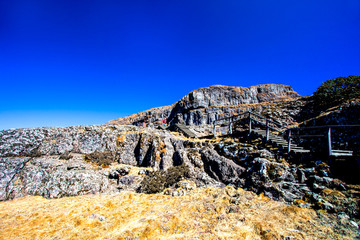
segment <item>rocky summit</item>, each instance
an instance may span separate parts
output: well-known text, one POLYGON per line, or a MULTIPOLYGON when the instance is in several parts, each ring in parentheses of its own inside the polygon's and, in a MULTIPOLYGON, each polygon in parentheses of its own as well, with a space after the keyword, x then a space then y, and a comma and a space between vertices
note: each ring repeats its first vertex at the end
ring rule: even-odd
POLYGON ((109 124, 135 124, 145 122, 158 123, 164 118, 168 118, 168 122, 179 123, 184 123, 188 125, 197 125, 210 124, 219 117, 228 116, 245 111, 255 105, 259 105, 262 103, 268 103, 276 101, 282 101, 301 98, 301 96, 294 91, 291 86, 276 84, 266 84, 264 85, 258 85, 250 87, 233 87, 218 85, 202 88, 192 91, 177 102, 169 106, 156 108, 152 109, 136 114, 110 121, 109 124))
MULTIPOLYGON (((333 136, 333 146, 352 147, 351 156, 337 158, 326 155, 328 150, 322 151, 326 138, 318 140, 294 140, 288 145, 286 137, 291 126, 316 126, 320 124, 356 123, 356 117, 350 113, 359 108, 359 101, 355 99, 314 115, 312 97, 300 97, 289 85, 268 84, 245 88, 241 87, 213 86, 196 90, 188 94, 171 106, 157 108, 115 120, 103 125, 4 130, 0 132, 0 200, 7 201, 28 196, 40 196, 50 199, 101 193, 124 200, 134 198, 128 193, 139 194, 133 199, 145 199, 142 194, 158 194, 191 202, 186 196, 203 196, 210 204, 193 208, 220 213, 217 220, 231 217, 232 222, 244 222, 239 210, 249 206, 262 209, 266 202, 275 201, 285 203, 293 209, 304 209, 311 212, 311 223, 305 223, 323 229, 323 235, 313 235, 314 229, 303 226, 280 233, 280 229, 273 233, 268 229, 262 229, 254 223, 249 223, 256 233, 253 239, 284 239, 335 238, 351 239, 358 235, 360 189, 356 176, 359 170, 357 165, 359 136, 353 133, 349 138, 345 132, 334 131, 333 136), (249 111, 259 118, 249 124, 248 114, 234 121, 232 131, 220 132, 215 138, 213 130, 217 120, 241 114, 249 111), (276 131, 271 128, 270 136, 264 137, 270 122, 286 128, 276 131), (161 122, 165 117, 168 121, 165 127, 161 122), (188 131, 194 134, 191 138, 188 131)), ((158 234, 166 232, 170 239, 169 231, 174 227, 165 226, 176 213, 158 213, 168 221, 159 220, 153 230, 158 234)), ((122 236, 137 239, 157 236, 147 230, 135 230, 131 233, 122 230, 122 236)), ((91 221, 106 222, 106 218, 94 212, 91 216, 91 221)), ((227 120, 219 123, 219 128, 229 129, 227 120)), ((107 199, 109 209, 116 204, 107 199)), ((208 231, 204 236, 215 236, 208 231)), ((228 239, 220 234, 217 239, 228 239)), ((197 224, 187 227, 196 229, 197 224)), ((300 210, 285 210, 293 213, 300 210)), ((200 228, 211 229, 210 225, 200 228)), ((123 210, 129 211, 130 206, 123 210)))

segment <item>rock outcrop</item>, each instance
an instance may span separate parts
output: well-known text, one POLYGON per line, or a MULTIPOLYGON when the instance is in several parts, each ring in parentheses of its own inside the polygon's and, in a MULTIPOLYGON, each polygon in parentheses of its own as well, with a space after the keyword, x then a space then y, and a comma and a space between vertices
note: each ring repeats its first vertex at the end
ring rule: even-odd
MULTIPOLYGON (((129 126, 76 126, 65 128, 43 128, 8 130, 0 132, 0 165, 1 169, 0 182, 0 200, 4 200, 27 195, 39 195, 50 198, 69 196, 91 193, 119 191, 134 183, 134 178, 123 178, 115 177, 117 172, 110 166, 102 166, 109 164, 108 158, 112 156, 112 164, 124 164, 131 166, 144 168, 151 167, 152 171, 163 170, 186 163, 190 168, 193 178, 199 180, 203 185, 210 184, 221 184, 203 172, 203 164, 200 158, 195 158, 192 152, 201 147, 203 143, 192 143, 185 139, 177 138, 169 132, 152 129, 129 126), (61 159, 65 154, 74 157, 67 160, 61 159), (84 157, 93 153, 98 153, 91 157, 84 157), (107 156, 105 160, 100 159, 102 155, 107 156)), ((143 174, 136 175, 135 183, 140 183, 143 174)))
POLYGON ((44 157, 33 158, 27 157, 23 158, 15 157, 9 157, 1 158, 0 167, 3 176, 1 179, 1 188, 4 188, 4 191, 0 191, 0 200, 11 199, 28 195, 39 195, 48 198, 56 198, 68 196, 75 196, 92 193, 109 192, 115 190, 116 185, 111 183, 112 180, 108 178, 108 173, 106 169, 99 169, 90 164, 85 162, 80 158, 76 158, 69 160, 60 160, 55 156, 42 156, 44 157))
POLYGON ((150 124, 159 124, 163 118, 168 118, 169 123, 183 123, 187 125, 196 125, 211 124, 215 120, 222 117, 243 112, 252 109, 259 108, 261 103, 269 103, 275 101, 281 101, 297 99, 301 96, 294 91, 290 86, 278 84, 268 84, 264 85, 258 85, 250 87, 234 87, 218 85, 198 89, 191 92, 174 104, 166 107, 154 108, 140 113, 110 121, 109 124, 140 124, 143 122, 150 124))
POLYGON ((173 167, 185 164, 190 170, 189 178, 199 187, 206 186, 220 186, 230 185, 250 190, 257 193, 262 193, 273 199, 293 202, 297 199, 307 199, 316 206, 333 211, 344 211, 352 216, 356 215, 357 208, 356 202, 344 199, 351 208, 345 209, 333 204, 334 200, 318 193, 328 188, 346 190, 346 184, 331 178, 329 170, 323 163, 313 168, 303 168, 276 160, 274 154, 265 149, 260 149, 256 146, 242 143, 234 139, 225 141, 203 140, 191 140, 177 136, 167 131, 131 126, 103 125, 105 126, 80 126, 64 128, 45 128, 9 130, 0 132, 0 200, 11 199, 28 195, 39 195, 49 198, 55 198, 93 193, 101 193, 118 192, 124 190, 135 190, 139 188, 144 177, 150 171, 164 171, 173 167), (126 169, 117 167, 118 164, 127 165, 126 169), (135 168, 139 170, 134 173, 128 174, 135 168))

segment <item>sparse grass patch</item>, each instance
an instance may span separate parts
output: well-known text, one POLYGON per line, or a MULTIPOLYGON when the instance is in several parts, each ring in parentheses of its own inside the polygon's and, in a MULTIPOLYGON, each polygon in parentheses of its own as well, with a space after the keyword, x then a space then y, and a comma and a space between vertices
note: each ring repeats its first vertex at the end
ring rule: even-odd
POLYGON ((192 190, 191 194, 180 197, 172 197, 160 194, 145 194, 129 192, 123 192, 113 195, 90 195, 49 200, 41 197, 26 197, 8 201, 0 202, 0 235, 2 239, 144 239, 256 239, 285 239, 291 237, 290 239, 355 239, 355 234, 348 233, 344 235, 335 233, 330 226, 330 222, 323 223, 318 219, 315 211, 289 206, 284 203, 273 201, 263 196, 257 196, 253 193, 240 189, 236 190, 242 201, 236 205, 229 203, 229 198, 223 189, 208 188, 192 190), (94 215, 103 217, 103 221, 90 217, 94 215))

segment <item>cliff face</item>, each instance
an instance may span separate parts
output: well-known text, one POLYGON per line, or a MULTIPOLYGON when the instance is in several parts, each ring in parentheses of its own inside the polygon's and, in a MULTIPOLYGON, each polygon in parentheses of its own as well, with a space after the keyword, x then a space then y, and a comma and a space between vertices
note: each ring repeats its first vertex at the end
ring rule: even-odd
POLYGON ((193 91, 181 99, 175 106, 175 108, 185 111, 213 106, 230 106, 244 104, 252 104, 256 103, 267 102, 280 99, 286 97, 294 98, 300 96, 289 86, 282 85, 276 84, 268 84, 266 85, 258 85, 246 88, 242 87, 233 87, 218 85, 203 88, 193 91))
POLYGON ((159 124, 162 118, 168 117, 169 122, 178 122, 190 125, 195 125, 210 124, 215 120, 221 117, 242 112, 258 106, 255 105, 274 101, 295 99, 301 97, 290 86, 278 84, 267 84, 265 85, 258 85, 250 87, 234 87, 218 85, 198 89, 191 92, 174 104, 166 107, 155 108, 136 114, 124 118, 120 118, 109 122, 109 124, 135 124, 145 121, 159 124))

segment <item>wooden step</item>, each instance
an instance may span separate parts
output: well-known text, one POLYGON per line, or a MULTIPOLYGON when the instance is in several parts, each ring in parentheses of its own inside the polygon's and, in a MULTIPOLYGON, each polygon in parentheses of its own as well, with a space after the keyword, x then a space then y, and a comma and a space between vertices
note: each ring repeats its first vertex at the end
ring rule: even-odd
POLYGON ((196 138, 197 136, 196 134, 189 129, 186 125, 182 124, 175 124, 176 127, 184 133, 187 137, 196 138))
POLYGON ((293 150, 292 148, 291 151, 291 152, 300 153, 310 153, 310 150, 302 149, 303 150, 297 149, 293 150))
POLYGON ((353 156, 353 151, 343 150, 332 150, 331 152, 331 156, 341 157, 342 156, 353 156))
MULTIPOLYGON (((287 149, 288 147, 288 141, 283 138, 283 137, 271 134, 270 132, 268 138, 273 144, 275 144, 282 147, 283 148, 287 149)), ((292 144, 291 142, 290 147, 291 152, 298 153, 310 153, 310 150, 304 149, 304 148, 293 143, 292 144)), ((263 138, 266 138, 266 130, 257 129, 253 129, 252 132, 256 134, 257 134, 263 138)))

